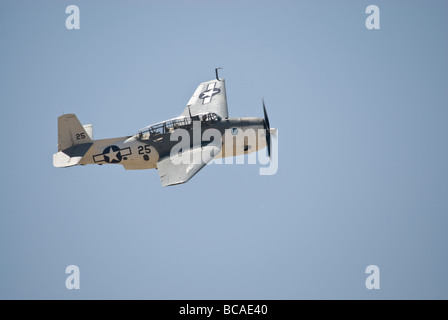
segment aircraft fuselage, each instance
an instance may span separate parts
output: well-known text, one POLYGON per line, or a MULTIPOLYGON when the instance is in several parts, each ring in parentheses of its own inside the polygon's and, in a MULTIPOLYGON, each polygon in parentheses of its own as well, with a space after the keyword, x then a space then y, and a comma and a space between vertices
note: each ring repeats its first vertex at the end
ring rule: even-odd
MULTIPOLYGON (((169 131, 166 128, 157 134, 151 134, 147 137, 137 134, 137 135, 108 139, 95 140, 94 144, 85 155, 79 164, 83 165, 90 164, 122 164, 124 168, 129 170, 157 168, 157 163, 161 157, 170 156, 170 152, 180 141, 178 137, 174 137, 173 134, 177 134, 176 130, 169 131)), ((249 117, 232 118, 224 119, 214 123, 196 121, 193 116, 193 121, 189 124, 180 128, 188 131, 189 145, 191 148, 199 143, 210 143, 210 129, 215 129, 214 133, 219 132, 222 146, 221 152, 214 157, 215 159, 246 154, 257 151, 266 147, 266 141, 264 129, 264 120, 259 118, 249 117)), ((164 123, 161 123, 161 129, 164 123)))

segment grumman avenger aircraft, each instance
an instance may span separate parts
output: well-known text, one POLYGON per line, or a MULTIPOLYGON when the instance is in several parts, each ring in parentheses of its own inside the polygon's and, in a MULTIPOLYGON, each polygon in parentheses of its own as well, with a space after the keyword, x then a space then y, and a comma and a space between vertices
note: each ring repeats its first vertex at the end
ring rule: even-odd
POLYGON ((136 135, 107 139, 94 140, 92 125, 81 125, 75 114, 66 114, 58 117, 58 152, 53 155, 53 166, 58 167, 68 167, 76 165, 97 164, 122 164, 126 170, 148 169, 157 168, 163 187, 187 182, 208 163, 213 159, 217 159, 251 153, 267 147, 268 157, 271 152, 271 133, 276 133, 276 129, 271 129, 263 100, 264 119, 251 117, 229 118, 224 79, 220 79, 216 68, 216 79, 204 82, 199 85, 180 116, 140 129, 136 135), (183 133, 189 134, 186 146, 184 141, 183 147, 179 148, 179 137, 184 138, 183 133), (254 139, 249 139, 244 133, 250 129, 256 133, 254 139))

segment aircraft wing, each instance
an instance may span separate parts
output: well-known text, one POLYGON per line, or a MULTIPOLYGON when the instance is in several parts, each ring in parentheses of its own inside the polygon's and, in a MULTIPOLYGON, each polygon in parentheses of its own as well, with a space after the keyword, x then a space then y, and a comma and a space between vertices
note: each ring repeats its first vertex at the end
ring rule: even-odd
POLYGON ((212 112, 217 114, 223 118, 228 118, 228 111, 226 95, 225 82, 224 78, 219 80, 219 81, 215 79, 207 82, 204 82, 199 85, 187 104, 187 106, 182 113, 181 116, 189 116, 189 107, 192 115, 193 116, 199 113, 212 112))
POLYGON ((182 153, 182 157, 185 157, 191 160, 189 164, 180 163, 175 165, 169 155, 158 162, 157 166, 162 186, 167 186, 179 184, 187 182, 209 162, 214 158, 214 156, 220 152, 221 147, 210 144, 205 146, 198 146, 182 153))

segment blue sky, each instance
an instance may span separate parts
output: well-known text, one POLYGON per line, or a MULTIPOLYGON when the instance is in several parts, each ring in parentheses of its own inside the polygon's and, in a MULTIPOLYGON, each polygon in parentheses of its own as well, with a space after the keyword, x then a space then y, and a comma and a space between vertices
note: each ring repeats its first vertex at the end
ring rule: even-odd
POLYGON ((443 1, 352 1, 1 1, 0 6, 0 90, 2 147, 0 197, 0 299, 448 299, 448 236, 447 107, 448 5, 443 1), (162 189, 156 170, 126 171, 120 166, 90 166, 59 169, 52 167, 52 154, 57 151, 57 116, 75 112, 82 123, 92 123, 96 139, 135 134, 139 128, 179 115, 199 83, 213 78, 216 66, 223 66, 220 75, 226 79, 229 116, 262 116, 261 98, 265 99, 272 127, 279 128, 279 172, 272 176, 259 176, 257 165, 209 165, 187 184, 162 189), (73 264, 81 268, 81 290, 67 290, 65 268, 73 264), (381 269, 381 290, 366 290, 366 267, 373 264, 381 269), (372 3, 380 8, 381 30, 367 30, 365 8, 372 3), (72 3, 80 7, 80 30, 65 29, 66 7, 72 3))

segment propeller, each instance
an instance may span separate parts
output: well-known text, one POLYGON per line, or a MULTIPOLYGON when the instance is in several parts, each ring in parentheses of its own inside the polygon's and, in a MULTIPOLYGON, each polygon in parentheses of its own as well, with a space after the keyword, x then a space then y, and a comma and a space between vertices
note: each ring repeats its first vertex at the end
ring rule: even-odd
POLYGON ((263 108, 264 114, 264 128, 266 132, 267 151, 268 153, 269 159, 271 156, 271 137, 269 119, 266 111, 264 99, 262 99, 263 108))

